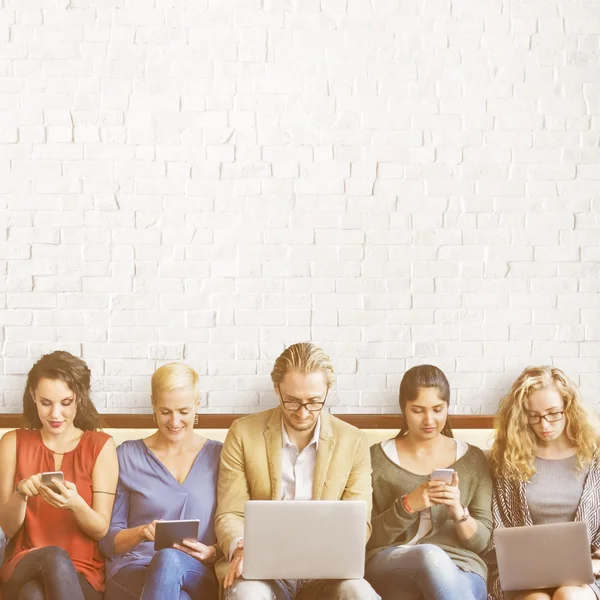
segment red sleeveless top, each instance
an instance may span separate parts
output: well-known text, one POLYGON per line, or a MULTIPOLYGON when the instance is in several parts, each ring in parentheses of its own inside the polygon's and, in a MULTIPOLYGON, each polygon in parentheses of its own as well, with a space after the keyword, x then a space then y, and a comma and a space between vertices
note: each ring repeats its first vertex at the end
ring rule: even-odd
MULTIPOLYGON (((6 548, 6 556, 0 572, 0 578, 6 582, 10 577, 18 561, 28 552, 34 549, 49 546, 58 546, 67 551, 77 572, 83 574, 96 591, 104 591, 105 567, 104 558, 99 549, 98 543, 80 529, 73 514, 68 510, 55 508, 44 501, 39 495, 28 499, 24 524, 6 548)), ((65 480, 75 483, 79 494, 88 505, 92 506, 92 473, 97 457, 110 436, 104 433, 95 431, 85 431, 76 448, 64 454, 61 467, 65 480)), ((39 472, 55 471, 54 452, 44 445, 39 430, 16 429, 16 444, 17 460, 14 484, 39 472)))

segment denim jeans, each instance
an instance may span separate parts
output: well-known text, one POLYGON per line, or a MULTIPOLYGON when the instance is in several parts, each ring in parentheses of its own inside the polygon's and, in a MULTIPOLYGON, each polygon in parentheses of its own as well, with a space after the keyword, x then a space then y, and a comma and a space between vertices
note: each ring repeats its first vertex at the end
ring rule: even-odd
POLYGON ((414 546, 388 548, 378 552, 367 563, 365 577, 384 600, 486 600, 487 593, 485 580, 479 575, 460 570, 452 561, 446 552, 437 546, 430 544, 423 544, 414 546))
POLYGON ((218 593, 218 584, 213 568, 205 565, 187 554, 178 550, 170 548, 157 551, 148 566, 136 565, 121 568, 107 583, 104 600, 216 600, 218 593))
POLYGON ((12 600, 63 600, 67 598, 71 600, 101 600, 103 595, 92 587, 82 574, 77 573, 69 555, 64 549, 56 546, 50 546, 31 550, 18 562, 8 581, 2 584, 2 591, 3 597, 12 600))
POLYGON ((344 580, 246 580, 239 578, 225 595, 225 600, 381 600, 365 579, 344 580))

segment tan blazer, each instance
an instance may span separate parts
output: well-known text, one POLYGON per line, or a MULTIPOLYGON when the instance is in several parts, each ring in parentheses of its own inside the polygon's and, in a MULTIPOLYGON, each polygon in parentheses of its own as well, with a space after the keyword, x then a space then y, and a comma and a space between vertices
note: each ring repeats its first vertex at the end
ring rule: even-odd
MULTIPOLYGON (((244 534, 244 509, 246 500, 277 500, 281 499, 282 425, 281 407, 251 415, 235 420, 228 432, 222 451, 217 495, 218 503, 215 520, 215 529, 219 545, 227 558, 231 542, 244 534)), ((372 502, 371 465, 368 441, 360 430, 323 411, 321 415, 320 434, 314 475, 313 500, 363 500, 367 502, 367 539, 371 531, 370 521, 372 502)))

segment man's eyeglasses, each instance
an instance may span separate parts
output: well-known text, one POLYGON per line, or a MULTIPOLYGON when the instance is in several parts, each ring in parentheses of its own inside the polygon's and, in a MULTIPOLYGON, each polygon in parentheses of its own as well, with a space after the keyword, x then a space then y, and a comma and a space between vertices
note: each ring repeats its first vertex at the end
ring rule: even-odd
POLYGON ((562 420, 564 414, 564 410, 562 411, 553 412, 543 415, 528 415, 528 423, 534 425, 540 423, 542 419, 546 420, 549 423, 556 422, 562 420))
POLYGON ((299 410, 303 407, 305 408, 310 412, 316 412, 321 411, 323 407, 327 398, 328 392, 326 393, 325 398, 323 402, 316 402, 312 401, 304 403, 297 401, 290 401, 284 400, 280 390, 279 385, 278 387, 279 395, 282 400, 281 401, 285 409, 290 412, 295 412, 299 410))

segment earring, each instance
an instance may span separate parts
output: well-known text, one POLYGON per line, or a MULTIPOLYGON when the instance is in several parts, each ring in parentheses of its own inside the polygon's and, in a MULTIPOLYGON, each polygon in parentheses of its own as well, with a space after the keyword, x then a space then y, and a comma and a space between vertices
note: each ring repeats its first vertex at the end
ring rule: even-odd
POLYGON ((153 421, 156 425, 157 422, 156 415, 153 411, 152 415, 153 421))
POLYGON ((196 413, 194 421, 194 425, 197 426, 199 422, 199 415, 197 414, 196 413))

